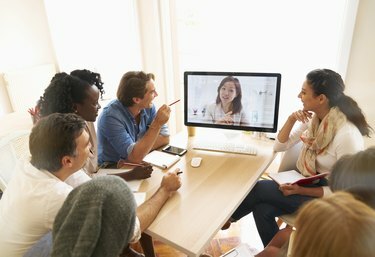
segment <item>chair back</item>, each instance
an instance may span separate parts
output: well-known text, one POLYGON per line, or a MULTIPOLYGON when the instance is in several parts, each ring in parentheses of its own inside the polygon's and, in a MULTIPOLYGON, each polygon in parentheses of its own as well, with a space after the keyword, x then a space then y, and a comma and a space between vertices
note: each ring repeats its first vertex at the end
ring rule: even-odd
POLYGON ((278 170, 278 172, 280 172, 290 170, 298 170, 296 166, 297 161, 303 145, 302 141, 301 141, 296 144, 283 153, 278 170))
POLYGON ((18 130, 10 133, 0 138, 0 190, 4 191, 11 178, 14 173, 16 166, 19 161, 27 160, 30 156, 29 149, 29 138, 30 130, 18 130))
MULTIPOLYGON (((302 141, 300 141, 286 151, 281 154, 283 154, 280 163, 279 167, 278 172, 281 172, 291 170, 296 170, 298 171, 296 164, 303 145, 302 141)), ((296 214, 287 214, 279 217, 281 222, 278 222, 279 228, 283 222, 285 222, 288 226, 292 227, 294 226, 296 214)))
POLYGON ((15 131, 24 130, 31 130, 33 126, 32 120, 30 115, 27 111, 23 111, 21 112, 14 112, 6 114, 0 116, 0 138, 5 136, 15 131))

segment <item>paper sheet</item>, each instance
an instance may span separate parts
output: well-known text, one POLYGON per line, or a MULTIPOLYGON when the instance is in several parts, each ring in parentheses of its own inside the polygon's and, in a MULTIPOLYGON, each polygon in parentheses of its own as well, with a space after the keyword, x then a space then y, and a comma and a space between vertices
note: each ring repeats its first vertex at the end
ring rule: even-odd
POLYGON ((146 193, 142 192, 134 192, 134 195, 137 206, 141 205, 144 201, 145 203, 146 197, 146 193))

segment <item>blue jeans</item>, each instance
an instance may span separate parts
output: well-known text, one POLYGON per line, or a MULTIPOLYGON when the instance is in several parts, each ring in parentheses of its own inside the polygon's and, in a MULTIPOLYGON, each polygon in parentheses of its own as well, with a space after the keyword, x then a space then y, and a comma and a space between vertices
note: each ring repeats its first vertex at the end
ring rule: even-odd
MULTIPOLYGON (((259 180, 237 209, 232 216, 233 220, 238 220, 250 213, 253 212, 253 214, 257 229, 264 246, 268 244, 277 232, 278 232, 279 228, 276 222, 275 218, 282 215, 293 213, 305 202, 315 198, 310 196, 296 195, 284 196, 279 189, 279 185, 272 180, 259 180)), ((327 180, 321 179, 319 183, 309 185, 309 187, 318 187, 327 185, 327 180)))

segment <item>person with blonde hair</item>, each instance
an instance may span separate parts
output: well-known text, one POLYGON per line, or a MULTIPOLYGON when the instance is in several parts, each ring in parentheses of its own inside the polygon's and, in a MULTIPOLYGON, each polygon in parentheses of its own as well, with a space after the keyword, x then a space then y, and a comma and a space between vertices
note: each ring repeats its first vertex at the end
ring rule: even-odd
MULTIPOLYGON (((351 155, 345 155, 342 157, 333 165, 330 177, 329 184, 330 189, 334 192, 339 191, 345 191, 349 192, 358 200, 359 200, 375 210, 375 184, 372 182, 375 181, 375 147, 371 147, 367 149, 351 155)), ((256 257, 268 257, 279 256, 283 251, 286 244, 289 240, 292 229, 287 227, 278 232, 262 252, 260 252, 256 257)))
POLYGON ((337 192, 332 195, 325 198, 313 200, 309 202, 301 208, 295 222, 296 231, 293 232, 292 239, 289 245, 288 256, 297 257, 334 256, 347 257, 366 257, 375 256, 375 246, 374 242, 375 234, 375 211, 364 203, 357 200, 350 194, 346 192, 337 192))

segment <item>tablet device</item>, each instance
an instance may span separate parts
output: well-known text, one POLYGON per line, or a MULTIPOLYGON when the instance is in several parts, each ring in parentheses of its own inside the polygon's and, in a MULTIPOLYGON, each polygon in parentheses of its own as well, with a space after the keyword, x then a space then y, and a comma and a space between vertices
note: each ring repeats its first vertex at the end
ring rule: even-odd
POLYGON ((181 148, 169 145, 168 145, 161 150, 164 152, 169 153, 175 155, 183 156, 187 151, 186 149, 181 148))

